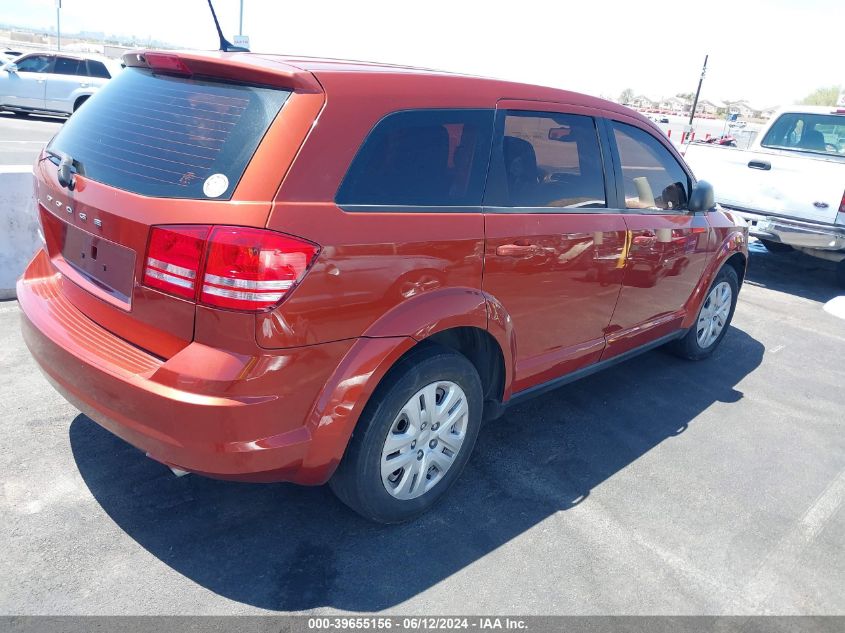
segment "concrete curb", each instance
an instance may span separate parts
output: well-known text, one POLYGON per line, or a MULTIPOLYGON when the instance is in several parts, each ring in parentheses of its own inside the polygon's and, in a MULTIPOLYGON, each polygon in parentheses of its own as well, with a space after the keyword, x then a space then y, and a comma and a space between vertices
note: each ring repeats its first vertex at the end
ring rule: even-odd
POLYGON ((15 283, 41 242, 38 234, 39 226, 34 203, 32 166, 0 166, 0 300, 16 298, 15 283))

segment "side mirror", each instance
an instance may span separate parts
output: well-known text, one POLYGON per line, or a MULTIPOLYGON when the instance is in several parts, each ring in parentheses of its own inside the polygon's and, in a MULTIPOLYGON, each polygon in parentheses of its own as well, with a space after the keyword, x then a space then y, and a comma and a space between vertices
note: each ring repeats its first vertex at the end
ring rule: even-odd
POLYGON ((6 63, 8 64, 3 65, 1 69, 11 73, 15 73, 19 70, 18 69, 17 65, 13 62, 6 63))
POLYGON ((688 207, 691 212, 698 213, 703 213, 709 211, 715 207, 715 199, 713 187, 707 181, 698 181, 693 188, 689 198, 688 207))

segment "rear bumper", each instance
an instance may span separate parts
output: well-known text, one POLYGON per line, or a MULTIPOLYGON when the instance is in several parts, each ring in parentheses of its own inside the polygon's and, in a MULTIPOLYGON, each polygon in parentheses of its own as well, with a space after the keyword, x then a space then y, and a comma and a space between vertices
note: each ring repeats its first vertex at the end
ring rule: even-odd
POLYGON ((213 477, 254 481, 290 481, 307 484, 321 484, 331 475, 344 449, 329 451, 324 447, 315 447, 309 417, 322 389, 354 341, 343 341, 272 352, 256 348, 255 355, 236 354, 194 342, 168 360, 160 359, 111 334, 76 309, 61 291, 62 278, 50 265, 45 253, 40 250, 18 283, 17 292, 22 311, 22 332, 27 345, 47 378, 64 397, 93 420, 158 461, 180 469, 213 477), (318 460, 308 457, 315 453, 328 456, 318 460))
POLYGON ((749 225, 749 234, 758 238, 786 244, 794 247, 833 251, 845 250, 845 226, 840 227, 834 225, 795 220, 731 209, 731 211, 741 216, 749 225))

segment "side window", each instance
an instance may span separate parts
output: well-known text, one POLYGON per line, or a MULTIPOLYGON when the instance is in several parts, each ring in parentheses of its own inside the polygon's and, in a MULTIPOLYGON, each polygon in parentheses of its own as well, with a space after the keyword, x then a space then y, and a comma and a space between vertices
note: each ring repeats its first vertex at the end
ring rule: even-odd
POLYGON ((81 76, 85 76, 85 64, 84 60, 75 59, 63 57, 57 57, 53 71, 51 71, 55 74, 81 76))
POLYGON ((611 121, 612 126, 621 164, 624 186, 626 207, 630 209, 671 210, 685 210, 687 206, 689 186, 689 180, 686 173, 667 149, 649 133, 633 126, 611 121))
POLYGON ((33 55, 17 62, 16 63, 19 72, 23 72, 44 73, 49 72, 52 64, 52 57, 45 55, 33 55))
POLYGON ((508 111, 505 117, 501 151, 509 207, 606 208, 606 201, 603 166, 597 131, 594 120, 587 116, 551 113, 508 111))
POLYGON ((87 74, 92 77, 110 79, 110 74, 105 66, 101 61, 90 60, 86 60, 87 66, 87 74))
POLYGON ((491 142, 494 115, 492 110, 412 110, 393 113, 379 120, 357 153, 336 195, 338 205, 410 205, 433 206, 473 206, 481 204, 491 142))
POLYGON ((787 113, 780 116, 771 127, 761 143, 763 147, 841 155, 845 154, 845 122, 840 114, 787 113))

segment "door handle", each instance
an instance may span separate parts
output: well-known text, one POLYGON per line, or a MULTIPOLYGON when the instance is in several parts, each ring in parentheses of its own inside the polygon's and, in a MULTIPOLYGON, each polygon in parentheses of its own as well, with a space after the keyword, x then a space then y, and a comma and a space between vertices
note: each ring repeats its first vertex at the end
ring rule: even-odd
POLYGON ((635 236, 632 241, 633 244, 639 246, 652 246, 655 242, 657 238, 653 235, 641 235, 639 236, 635 236))
POLYGON ((640 230, 639 234, 634 236, 632 240, 632 245, 643 246, 651 246, 655 243, 656 239, 656 235, 654 231, 649 229, 645 229, 641 231, 640 230))
POLYGON ((89 84, 87 83, 79 83, 80 87, 85 88, 89 87, 89 84))
POLYGON ((496 253, 498 256, 509 257, 530 257, 543 252, 542 248, 536 245, 504 244, 506 245, 501 245, 496 248, 496 253))
POLYGON ((748 167, 753 169, 764 170, 771 170, 771 163, 767 161, 757 161, 753 160, 748 162, 748 167))
POLYGON ((36 82, 40 84, 45 83, 46 80, 42 79, 36 79, 36 82))

